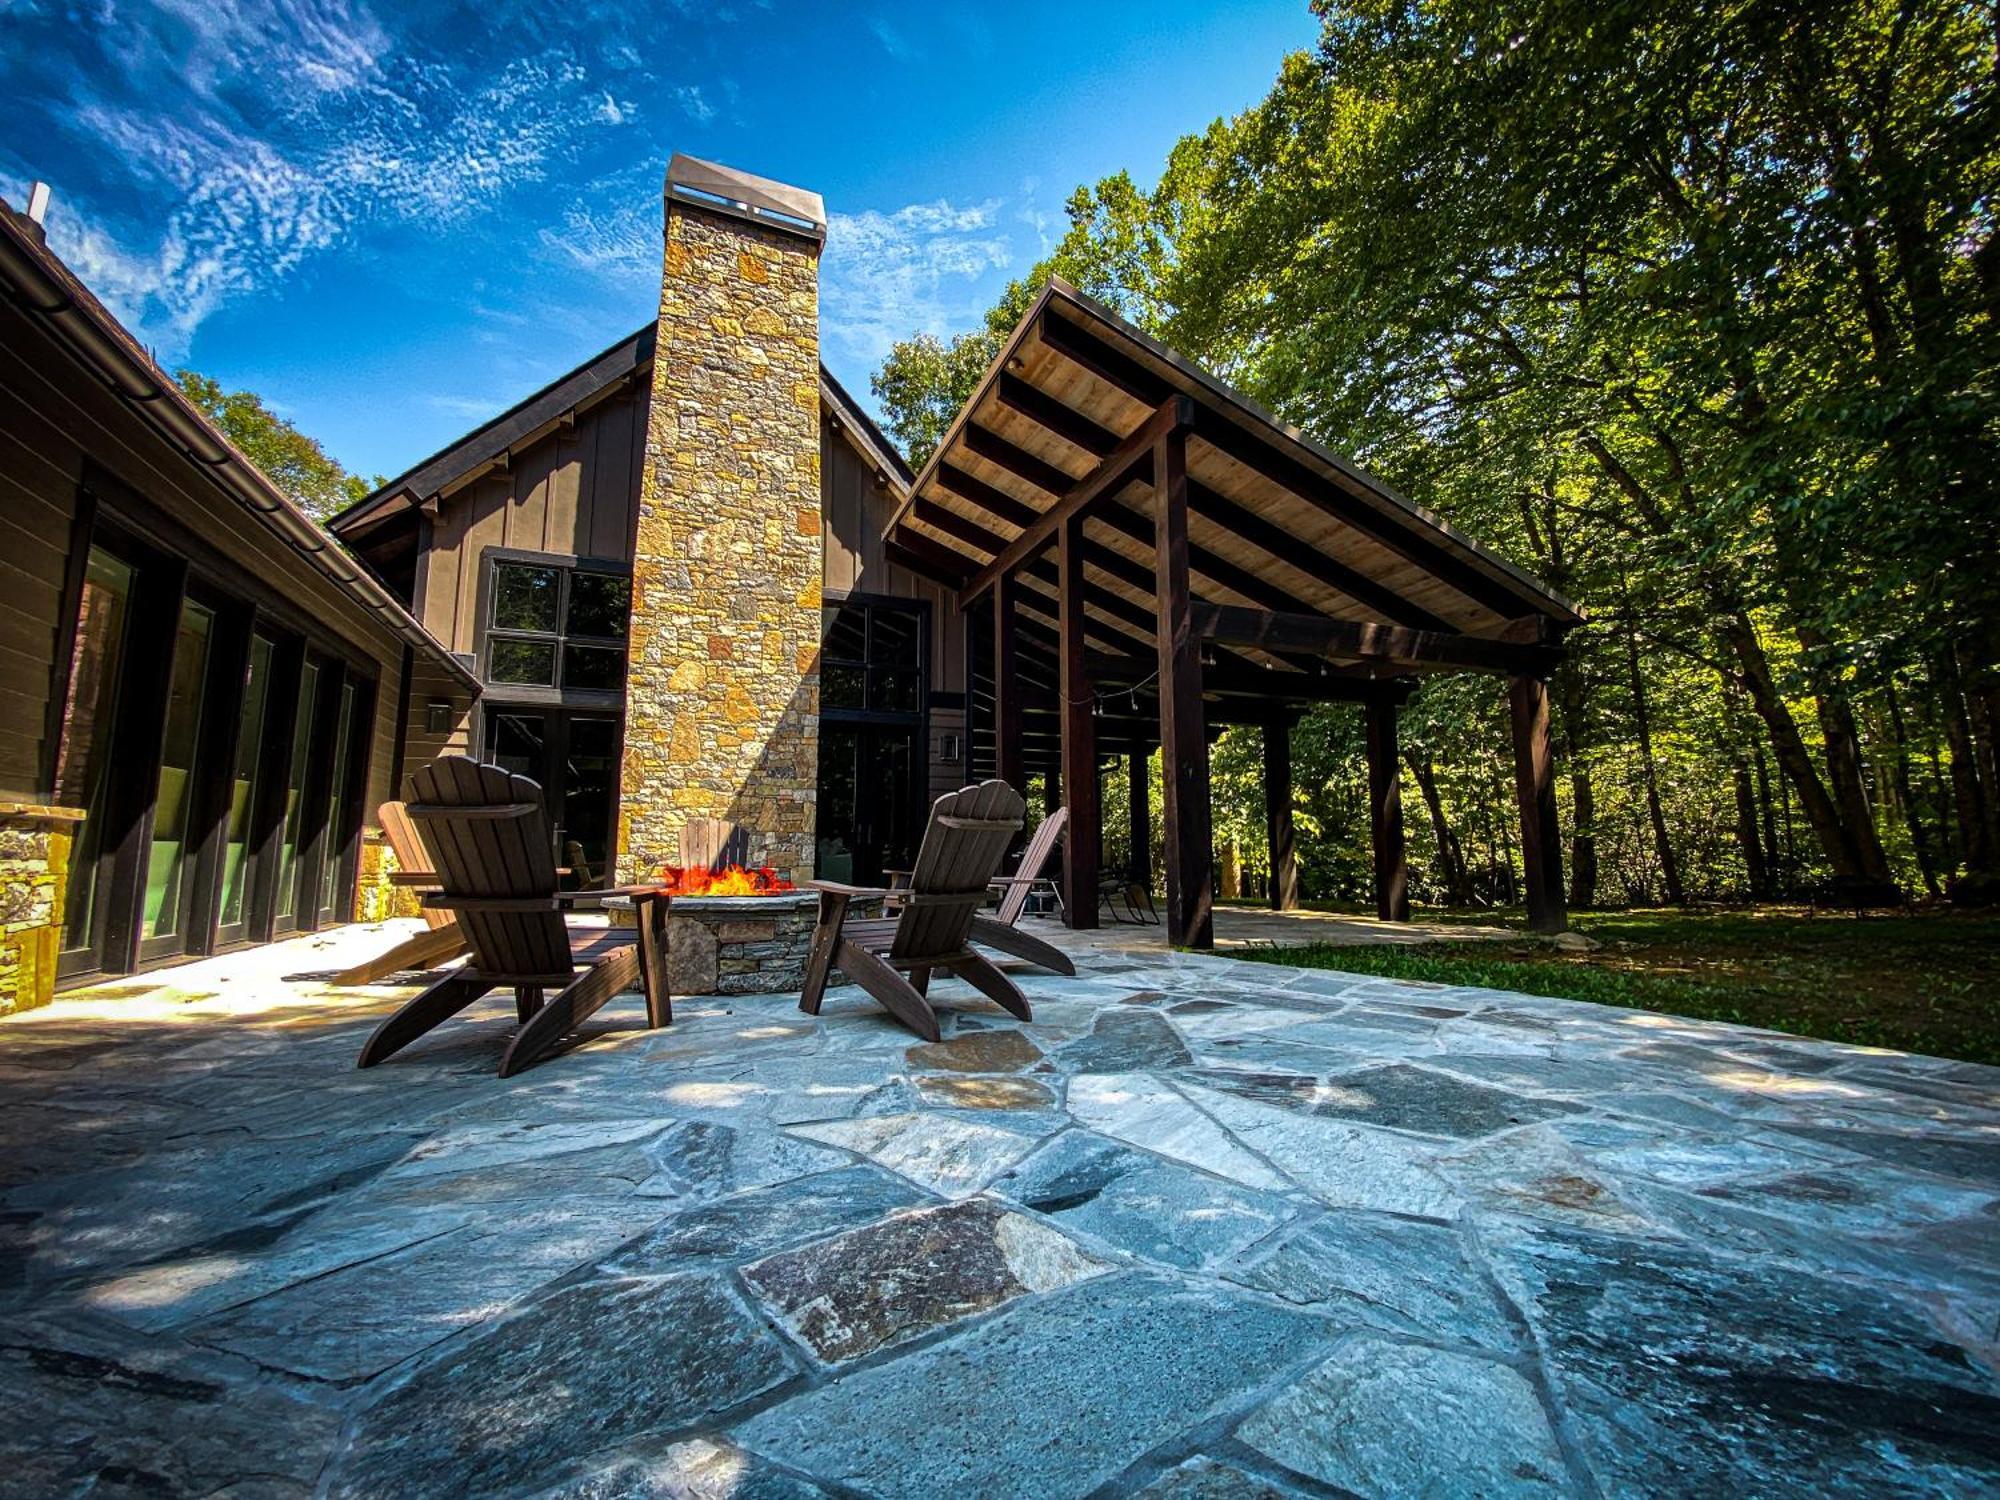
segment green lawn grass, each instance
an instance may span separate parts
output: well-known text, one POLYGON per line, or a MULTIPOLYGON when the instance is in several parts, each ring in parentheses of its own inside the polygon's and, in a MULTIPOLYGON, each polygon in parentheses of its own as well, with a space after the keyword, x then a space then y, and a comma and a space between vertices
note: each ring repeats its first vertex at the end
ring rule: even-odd
MULTIPOLYGON (((1887 916, 1816 915, 1793 907, 1719 911, 1650 910, 1577 914, 1571 924, 1602 946, 1573 954, 1534 939, 1454 942, 1409 946, 1311 946, 1236 951, 1232 956, 1269 962, 1517 991, 1745 1024, 1814 1037, 2000 1064, 2000 918, 1946 912, 1887 916)), ((1464 917, 1470 922, 1518 924, 1520 914, 1483 912, 1464 917)), ((1424 912, 1422 922, 1455 920, 1445 913, 1424 912)))

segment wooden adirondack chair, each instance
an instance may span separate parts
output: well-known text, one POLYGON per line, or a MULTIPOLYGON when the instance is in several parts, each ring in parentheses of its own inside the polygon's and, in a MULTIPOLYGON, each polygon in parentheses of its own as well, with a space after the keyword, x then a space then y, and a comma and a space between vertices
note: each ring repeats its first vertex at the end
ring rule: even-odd
POLYGON ((993 780, 940 797, 934 804, 908 888, 897 894, 898 913, 881 919, 848 920, 849 906, 857 899, 887 898, 892 892, 825 881, 811 882, 821 894, 819 918, 800 1001, 801 1010, 817 1016, 830 972, 837 966, 905 1026, 932 1042, 941 1039, 937 1017, 925 995, 932 970, 943 969, 963 977, 1000 1006, 1025 1021, 1033 1018, 1026 998, 992 962, 968 946, 976 916, 1006 850, 1022 826, 1026 803, 1006 782, 993 780))
MULTIPOLYGON (((443 909, 426 906, 421 910, 428 929, 396 944, 377 957, 337 973, 330 983, 335 986, 369 985, 396 973, 428 969, 468 951, 469 943, 454 916, 443 909)), ((417 889, 420 896, 438 889, 438 880, 404 802, 396 801, 378 806, 378 820, 398 866, 389 878, 393 885, 417 889)))
MULTIPOLYGON (((1050 881, 1046 870, 1068 821, 1067 807, 1060 807, 1038 825, 1030 836, 1012 875, 996 875, 989 883, 989 890, 1000 894, 996 909, 991 913, 980 912, 974 915, 969 940, 1062 975, 1075 975, 1074 962, 1052 943, 1016 927, 1035 886, 1050 881)), ((890 871, 898 880, 885 903, 893 912, 906 890, 907 872, 890 871)))
POLYGON ((446 757, 410 777, 408 811, 432 857, 441 889, 426 898, 426 906, 456 914, 473 954, 465 965, 435 982, 381 1024, 361 1051, 358 1066, 372 1067, 498 986, 514 987, 521 1028, 501 1059, 499 1076, 516 1074, 615 995, 631 989, 643 989, 651 1027, 671 1023, 664 956, 668 897, 650 885, 595 891, 560 891, 540 785, 533 781, 462 757, 446 757), (562 915, 578 903, 624 894, 634 899, 637 934, 602 928, 568 928, 562 915))

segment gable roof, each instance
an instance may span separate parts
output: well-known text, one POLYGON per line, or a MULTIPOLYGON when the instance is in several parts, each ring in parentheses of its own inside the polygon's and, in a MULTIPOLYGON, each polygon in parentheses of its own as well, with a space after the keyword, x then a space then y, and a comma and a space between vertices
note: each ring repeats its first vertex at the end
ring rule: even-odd
MULTIPOLYGON (((337 535, 352 537, 462 483, 510 452, 541 440, 570 416, 613 394, 651 369, 657 329, 651 322, 423 460, 329 520, 328 525, 337 535)), ((819 389, 836 427, 877 470, 900 500, 915 476, 877 424, 822 364, 819 389)))
POLYGON ((1261 682, 1266 689, 1301 688, 1322 666, 1299 641, 1362 669, 1545 667, 1564 630, 1581 622, 1581 610, 1538 580, 1318 443, 1060 279, 1052 279, 1020 321, 883 532, 886 540, 955 583, 967 604, 1003 575, 1020 579, 1025 605, 1048 618, 1055 612, 1054 565, 1036 555, 1062 519, 1077 516, 1087 571, 1084 588, 1086 629, 1114 651, 1144 660, 1155 652, 1157 619, 1152 441, 1169 427, 1183 434, 1191 595, 1231 640, 1261 621, 1247 660, 1281 669, 1261 682))
POLYGON ((127 407, 235 503, 253 515, 279 545, 289 549, 336 586, 359 611, 476 693, 483 686, 477 677, 329 533, 330 525, 313 519, 292 497, 280 489, 199 409, 47 243, 41 227, 0 198, 0 280, 18 292, 18 302, 87 368, 93 370, 127 407))

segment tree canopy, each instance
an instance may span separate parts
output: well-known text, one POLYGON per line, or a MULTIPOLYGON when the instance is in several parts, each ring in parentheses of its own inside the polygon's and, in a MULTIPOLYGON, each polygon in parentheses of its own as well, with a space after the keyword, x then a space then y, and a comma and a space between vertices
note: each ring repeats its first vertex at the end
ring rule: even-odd
MULTIPOLYGON (((1123 173, 1072 195, 1067 237, 970 335, 898 345, 873 385, 895 434, 925 457, 1043 278, 1059 273, 1584 603, 1592 617, 1554 683, 1574 900, 1660 900, 1801 888, 1825 877, 1926 888, 1992 871, 2000 810, 2000 496, 2000 258, 1993 222, 2000 163, 1995 10, 1926 0, 1855 0, 1812 7, 1451 0, 1323 0, 1318 48, 1289 57, 1258 106, 1178 142, 1150 192, 1123 173)), ((1489 683, 1435 683, 1413 705, 1405 768, 1424 809, 1421 886, 1440 899, 1503 899, 1514 881, 1496 696, 1489 683)), ((1306 864, 1322 895, 1360 894, 1359 727, 1331 708, 1300 728, 1301 802, 1329 846, 1306 864)), ((1254 777, 1243 776, 1242 809, 1218 805, 1218 825, 1258 851, 1254 777)))
POLYGON ((268 408, 260 397, 248 391, 225 392, 219 381, 184 367, 174 373, 179 387, 274 484, 316 518, 322 518, 366 496, 383 481, 379 475, 372 482, 348 471, 326 452, 320 443, 268 408))

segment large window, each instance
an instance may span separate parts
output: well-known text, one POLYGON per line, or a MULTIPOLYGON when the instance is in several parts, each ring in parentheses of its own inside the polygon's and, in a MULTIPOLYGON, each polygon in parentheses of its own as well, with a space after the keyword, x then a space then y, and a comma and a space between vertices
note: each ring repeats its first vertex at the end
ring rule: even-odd
POLYGON ((915 716, 923 707, 923 645, 925 618, 921 612, 891 602, 850 600, 827 609, 821 661, 821 706, 824 711, 915 716))
POLYGON ((594 568, 525 561, 497 560, 493 564, 485 655, 486 680, 493 685, 566 691, 618 692, 624 684, 630 581, 624 574, 594 568))

